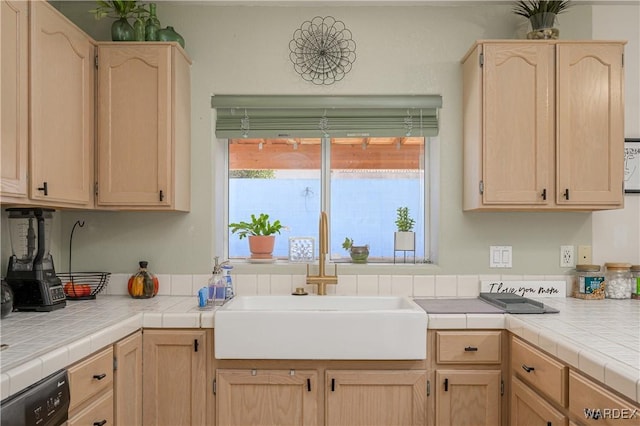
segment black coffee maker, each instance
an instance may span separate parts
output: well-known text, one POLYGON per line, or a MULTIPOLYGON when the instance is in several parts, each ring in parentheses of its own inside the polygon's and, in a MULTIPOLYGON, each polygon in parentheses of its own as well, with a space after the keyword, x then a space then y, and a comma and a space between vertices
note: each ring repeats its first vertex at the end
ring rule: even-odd
POLYGON ((9 260, 8 269, 5 279, 13 292, 13 306, 15 310, 36 311, 50 311, 65 307, 66 299, 61 281, 56 275, 50 249, 51 222, 54 210, 41 208, 8 208, 8 214, 12 254, 9 260))

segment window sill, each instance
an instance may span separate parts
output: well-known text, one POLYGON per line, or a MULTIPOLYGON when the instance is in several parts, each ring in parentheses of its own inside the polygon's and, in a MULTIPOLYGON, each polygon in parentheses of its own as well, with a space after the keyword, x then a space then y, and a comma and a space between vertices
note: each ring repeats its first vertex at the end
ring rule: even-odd
MULTIPOLYGON (((417 275, 434 274, 440 272, 440 268, 437 264, 417 263, 378 263, 356 264, 346 261, 342 262, 328 262, 326 265, 326 274, 334 274, 334 268, 337 266, 338 275, 417 275)), ((290 262, 286 259, 278 259, 272 263, 252 263, 248 261, 240 259, 232 259, 230 262, 233 267, 233 274, 240 274, 307 275, 307 263, 301 262, 290 262)), ((318 264, 316 260, 310 267, 312 273, 316 273, 318 264)))

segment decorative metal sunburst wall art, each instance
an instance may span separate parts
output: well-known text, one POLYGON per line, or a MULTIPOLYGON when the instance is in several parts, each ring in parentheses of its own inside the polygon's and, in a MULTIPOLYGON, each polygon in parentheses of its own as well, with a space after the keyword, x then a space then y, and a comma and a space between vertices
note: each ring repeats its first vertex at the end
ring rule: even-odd
POLYGON ((351 31, 347 29, 342 21, 338 21, 330 16, 324 17, 316 16, 312 20, 303 22, 300 28, 295 31, 293 39, 289 42, 290 58, 293 63, 295 71, 301 75, 303 79, 318 85, 329 85, 341 80, 351 69, 356 57, 356 44, 352 37, 351 31))

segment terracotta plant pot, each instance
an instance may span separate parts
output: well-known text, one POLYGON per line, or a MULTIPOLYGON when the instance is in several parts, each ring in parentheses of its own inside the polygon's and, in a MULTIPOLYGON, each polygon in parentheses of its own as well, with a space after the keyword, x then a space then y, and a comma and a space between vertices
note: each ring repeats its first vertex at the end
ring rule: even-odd
POLYGON ((275 243, 275 235, 271 235, 267 236, 248 236, 249 246, 251 254, 251 258, 256 259, 271 259, 275 243))

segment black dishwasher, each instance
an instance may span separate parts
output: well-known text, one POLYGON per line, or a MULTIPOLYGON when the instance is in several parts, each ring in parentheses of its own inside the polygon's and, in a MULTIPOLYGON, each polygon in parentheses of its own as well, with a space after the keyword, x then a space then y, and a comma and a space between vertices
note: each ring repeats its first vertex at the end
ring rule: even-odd
POLYGON ((61 370, 0 402, 0 412, 1 426, 58 426, 67 422, 70 397, 68 378, 66 370, 61 370))

